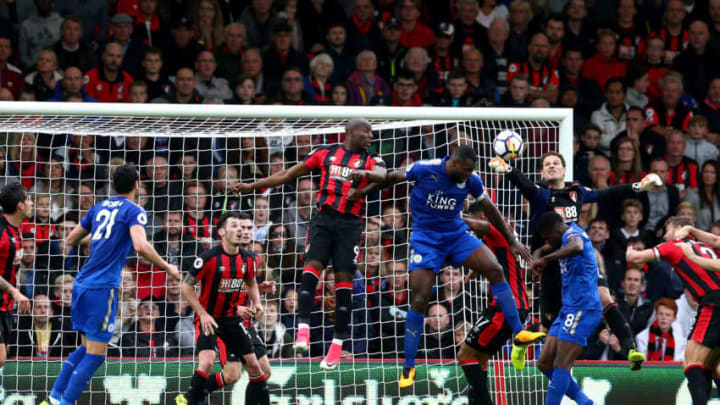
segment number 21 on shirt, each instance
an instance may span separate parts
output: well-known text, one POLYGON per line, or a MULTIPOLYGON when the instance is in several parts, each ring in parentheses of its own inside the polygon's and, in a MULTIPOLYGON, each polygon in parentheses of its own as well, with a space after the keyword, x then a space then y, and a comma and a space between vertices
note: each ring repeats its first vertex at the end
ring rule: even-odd
POLYGON ((115 223, 115 219, 119 210, 115 209, 111 210, 103 209, 98 212, 95 218, 95 222, 99 224, 92 237, 92 240, 108 239, 111 235, 113 227, 115 223))

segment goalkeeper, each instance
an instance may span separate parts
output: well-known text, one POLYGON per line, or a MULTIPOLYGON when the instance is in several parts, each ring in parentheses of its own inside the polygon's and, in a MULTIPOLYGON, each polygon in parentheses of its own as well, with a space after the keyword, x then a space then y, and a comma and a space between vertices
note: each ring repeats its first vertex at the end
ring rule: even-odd
POLYGON ((472 172, 479 159, 471 147, 464 145, 457 148, 450 157, 430 160, 420 160, 408 167, 406 171, 396 171, 388 174, 381 185, 385 187, 405 181, 415 181, 410 200, 410 207, 413 220, 413 227, 410 242, 409 269, 410 273, 411 307, 407 315, 404 341, 405 361, 398 387, 405 388, 412 386, 415 375, 415 360, 424 327, 424 318, 432 288, 435 283, 435 277, 447 260, 453 267, 468 266, 472 274, 481 274, 488 279, 493 296, 509 325, 516 344, 526 345, 542 339, 546 334, 524 330, 511 288, 505 279, 502 266, 486 245, 472 234, 469 227, 460 216, 467 196, 471 195, 478 200, 491 224, 498 229, 508 243, 510 254, 530 260, 529 250, 519 242, 505 223, 500 213, 484 192, 482 180, 472 172))
MULTIPOLYGON (((532 227, 545 212, 553 211, 560 215, 565 223, 577 222, 583 204, 605 200, 621 201, 628 192, 643 192, 662 185, 662 180, 655 174, 648 174, 639 182, 631 184, 613 186, 606 189, 598 190, 589 189, 576 182, 568 183, 564 182, 566 171, 564 158, 558 152, 548 152, 541 157, 541 182, 533 184, 524 174, 515 169, 499 156, 490 160, 489 167, 496 172, 507 175, 511 183, 517 187, 530 204, 530 223, 532 227)), ((636 350, 633 334, 625 318, 610 294, 606 274, 599 274, 598 287, 603 308, 603 315, 614 334, 618 337, 623 349, 628 355, 632 370, 639 370, 646 357, 636 350)), ((557 316, 562 305, 561 296, 562 288, 559 267, 557 261, 552 261, 542 271, 540 297, 541 323, 544 330, 548 330, 557 316)), ((531 228, 533 250, 543 245, 536 231, 531 228)), ((524 362, 524 356, 514 357, 513 362, 524 362)), ((523 354, 520 350, 517 355, 523 354)))

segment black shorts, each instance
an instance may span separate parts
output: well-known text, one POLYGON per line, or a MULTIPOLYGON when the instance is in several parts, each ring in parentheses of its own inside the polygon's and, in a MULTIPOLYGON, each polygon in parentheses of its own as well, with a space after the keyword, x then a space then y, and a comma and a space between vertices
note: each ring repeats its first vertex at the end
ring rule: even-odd
POLYGON ((720 292, 712 292, 704 297, 698 309, 695 322, 690 334, 690 339, 709 348, 713 348, 720 345, 720 292))
POLYGON ((266 348, 264 342, 258 333, 254 326, 249 326, 251 327, 247 328, 250 337, 254 352, 257 358, 259 359, 267 355, 266 348))
POLYGON ((598 287, 602 287, 609 288, 609 285, 606 272, 603 268, 598 267, 598 281, 597 285, 598 287))
POLYGON ((359 244, 363 226, 362 222, 358 217, 348 214, 343 214, 326 207, 313 217, 309 226, 304 259, 306 264, 310 261, 319 261, 323 267, 327 266, 331 258, 334 271, 340 271, 354 273, 356 269, 359 252, 359 244))
POLYGON ((215 350, 218 337, 222 340, 226 346, 227 362, 240 361, 244 362, 243 356, 254 352, 250 335, 243 322, 243 318, 239 317, 225 317, 223 318, 214 318, 219 327, 215 329, 215 334, 209 335, 205 335, 200 327, 196 345, 198 352, 205 350, 215 350))
MULTIPOLYGON (((468 334, 465 341, 470 347, 480 352, 492 355, 501 349, 506 342, 512 337, 512 328, 506 320, 499 306, 495 305, 489 305, 477 320, 468 334)), ((521 322, 524 323, 527 317, 527 310, 518 310, 520 316, 521 322)))
POLYGON ((559 265, 557 261, 553 261, 548 263, 543 271, 540 283, 540 301, 541 325, 546 328, 549 329, 557 316, 562 306, 562 282, 560 276, 559 265))
POLYGON ((12 330, 13 320, 13 315, 9 312, 4 311, 0 311, 0 344, 9 344, 10 338, 9 338, 12 330))

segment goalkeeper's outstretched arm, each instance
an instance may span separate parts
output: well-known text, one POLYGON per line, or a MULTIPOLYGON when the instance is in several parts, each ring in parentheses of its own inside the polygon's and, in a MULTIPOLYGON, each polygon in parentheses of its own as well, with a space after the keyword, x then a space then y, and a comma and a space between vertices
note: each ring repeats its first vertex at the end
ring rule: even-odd
POLYGON ((306 166, 304 162, 301 162, 290 168, 277 173, 271 176, 250 184, 244 183, 237 184, 233 189, 233 193, 247 193, 254 190, 276 186, 287 183, 298 178, 310 174, 310 168, 306 166))

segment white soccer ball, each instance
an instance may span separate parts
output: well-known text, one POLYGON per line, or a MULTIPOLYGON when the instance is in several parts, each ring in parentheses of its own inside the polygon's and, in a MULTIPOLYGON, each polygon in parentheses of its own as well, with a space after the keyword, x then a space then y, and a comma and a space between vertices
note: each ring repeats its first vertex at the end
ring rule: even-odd
POLYGON ((520 156, 523 150, 524 142, 521 135, 514 131, 510 130, 503 130, 495 137, 493 146, 496 155, 507 161, 513 160, 520 156))

